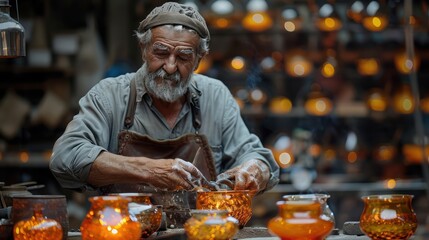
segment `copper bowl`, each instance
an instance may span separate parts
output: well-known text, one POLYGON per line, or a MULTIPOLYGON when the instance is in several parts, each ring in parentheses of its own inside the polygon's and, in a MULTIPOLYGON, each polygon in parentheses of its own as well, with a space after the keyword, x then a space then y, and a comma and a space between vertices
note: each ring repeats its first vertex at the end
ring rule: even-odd
POLYGON ((250 219, 252 215, 252 199, 255 194, 255 192, 247 190, 218 190, 220 191, 197 192, 196 207, 197 209, 220 210, 227 210, 230 216, 236 218, 239 222, 239 227, 243 228, 250 219))

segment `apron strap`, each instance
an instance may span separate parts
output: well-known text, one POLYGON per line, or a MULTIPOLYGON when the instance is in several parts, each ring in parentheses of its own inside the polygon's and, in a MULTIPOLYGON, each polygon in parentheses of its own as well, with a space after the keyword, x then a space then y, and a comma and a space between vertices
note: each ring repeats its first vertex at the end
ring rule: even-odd
MULTIPOLYGON (((201 114, 199 100, 199 95, 196 91, 192 90, 191 91, 191 108, 193 120, 193 125, 196 131, 196 133, 197 135, 201 126, 201 114)), ((192 89, 191 87, 190 89, 192 89)))
POLYGON ((136 106, 136 97, 137 93, 136 89, 135 78, 131 78, 133 79, 130 82, 130 91, 129 98, 126 115, 124 123, 125 128, 128 129, 133 125, 135 112, 136 106))
MULTIPOLYGON (((130 129, 133 124, 134 120, 135 113, 136 107, 136 100, 137 94, 136 87, 135 78, 132 78, 130 82, 130 91, 129 98, 126 115, 124 122, 124 126, 126 130, 130 129)), ((188 89, 190 89, 190 102, 193 121, 193 126, 196 131, 197 135, 201 126, 201 113, 200 109, 199 98, 201 94, 195 87, 192 86, 188 89)))

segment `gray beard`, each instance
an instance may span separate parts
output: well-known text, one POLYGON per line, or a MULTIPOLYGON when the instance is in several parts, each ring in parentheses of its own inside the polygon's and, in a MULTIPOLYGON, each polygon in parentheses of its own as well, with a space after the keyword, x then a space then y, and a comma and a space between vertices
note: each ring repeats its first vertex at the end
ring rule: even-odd
POLYGON ((178 71, 170 75, 169 75, 161 68, 153 73, 149 73, 148 68, 146 64, 143 66, 148 74, 146 76, 143 80, 147 91, 153 96, 159 99, 170 103, 176 101, 187 93, 191 75, 186 79, 181 80, 180 75, 178 71))

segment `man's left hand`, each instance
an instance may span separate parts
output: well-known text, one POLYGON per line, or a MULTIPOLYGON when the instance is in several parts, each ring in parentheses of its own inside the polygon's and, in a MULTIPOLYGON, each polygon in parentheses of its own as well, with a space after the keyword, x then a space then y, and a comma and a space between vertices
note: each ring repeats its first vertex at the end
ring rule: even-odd
POLYGON ((265 189, 269 181, 270 177, 270 172, 269 168, 266 163, 260 160, 256 159, 252 159, 240 165, 226 171, 218 175, 217 180, 218 183, 227 182, 228 180, 234 183, 234 190, 249 190, 259 192, 265 189))

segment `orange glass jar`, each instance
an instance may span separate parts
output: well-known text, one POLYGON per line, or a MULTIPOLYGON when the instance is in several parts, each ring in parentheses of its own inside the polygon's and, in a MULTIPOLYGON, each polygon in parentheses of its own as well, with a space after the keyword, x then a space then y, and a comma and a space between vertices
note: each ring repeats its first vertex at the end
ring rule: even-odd
POLYGON ((230 216, 236 218, 239 222, 239 227, 243 228, 250 219, 252 215, 252 210, 251 206, 253 197, 255 193, 251 191, 247 190, 221 190, 219 191, 201 192, 197 192, 196 208, 200 210, 227 210, 230 216))
POLYGON ((184 227, 188 239, 193 240, 225 240, 232 239, 234 235, 238 232, 238 220, 232 217, 228 216, 228 210, 191 210, 191 217, 185 222, 184 227))
POLYGON ((17 240, 61 240, 63 236, 62 228, 60 223, 53 219, 49 219, 43 215, 43 210, 41 206, 36 205, 33 210, 33 215, 30 219, 22 220, 18 222, 14 225, 13 231, 14 239, 17 240))
POLYGON ((141 225, 142 233, 141 238, 147 238, 150 236, 160 228, 162 220, 162 205, 153 205, 150 197, 153 195, 150 193, 112 193, 111 196, 120 196, 125 197, 130 199, 130 203, 128 204, 130 215, 136 218, 141 225))
POLYGON ((129 198, 118 196, 98 196, 94 197, 90 197, 91 207, 80 227, 81 235, 82 240, 102 240, 106 239, 113 240, 136 240, 140 239, 141 233, 141 228, 140 223, 130 216, 128 208, 129 198))
POLYGON ((326 220, 321 217, 322 213, 321 203, 316 199, 314 200, 300 200, 278 201, 277 204, 279 211, 279 215, 269 220, 267 227, 270 233, 277 236, 283 240, 320 240, 325 238, 330 233, 334 226, 333 222, 329 220, 326 220))
POLYGON ((408 239, 413 235, 417 228, 417 219, 412 207, 412 195, 406 195, 394 194, 392 195, 371 195, 362 197, 364 204, 364 208, 360 218, 360 228, 368 237, 375 240, 378 239, 408 239))

